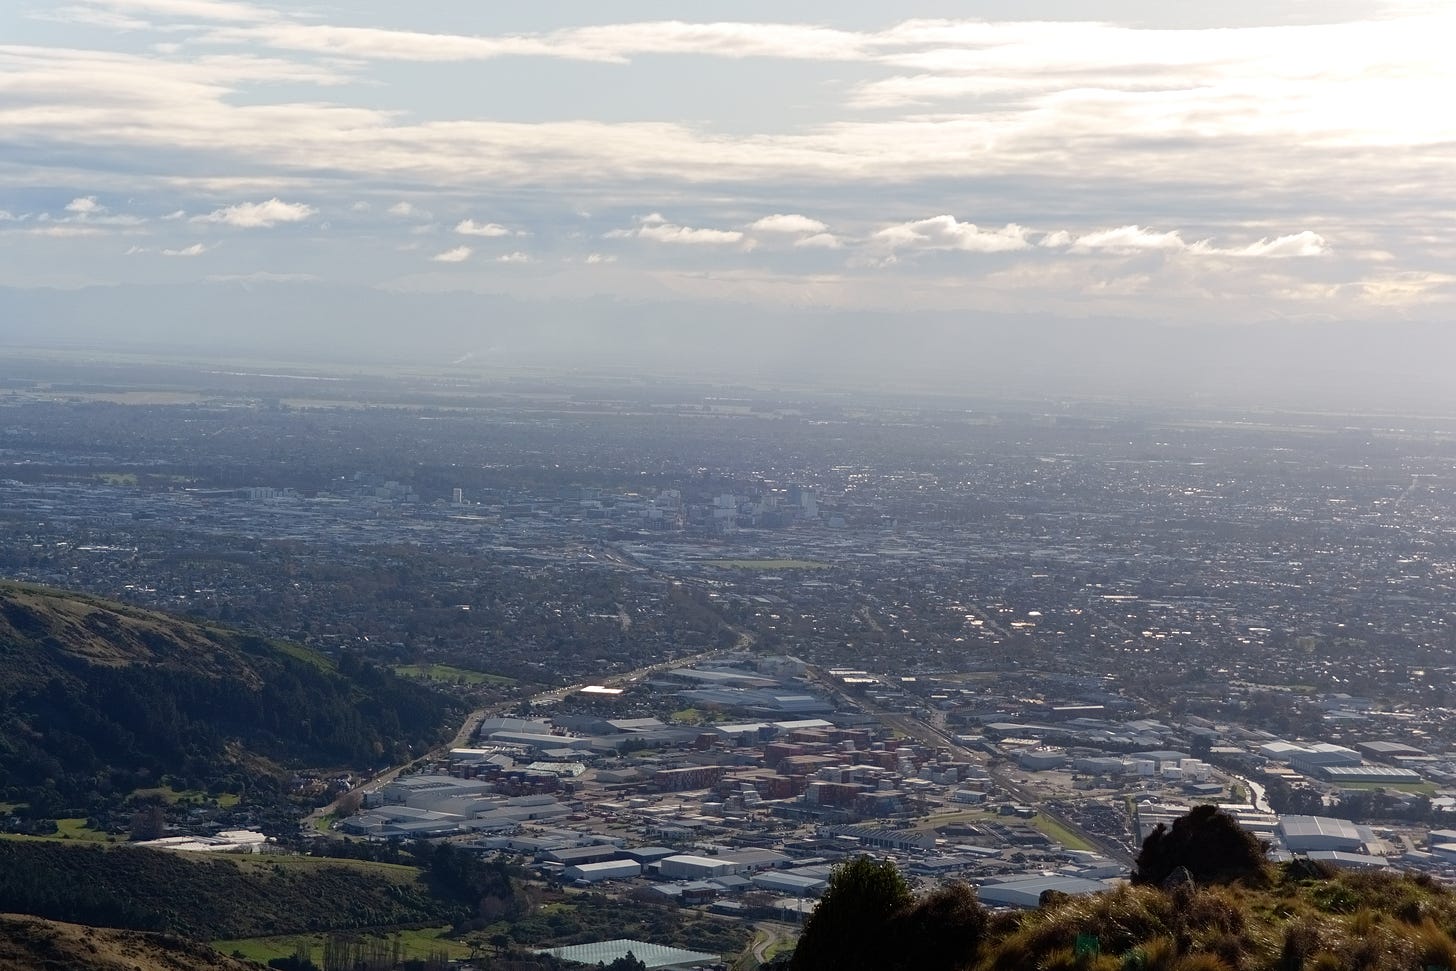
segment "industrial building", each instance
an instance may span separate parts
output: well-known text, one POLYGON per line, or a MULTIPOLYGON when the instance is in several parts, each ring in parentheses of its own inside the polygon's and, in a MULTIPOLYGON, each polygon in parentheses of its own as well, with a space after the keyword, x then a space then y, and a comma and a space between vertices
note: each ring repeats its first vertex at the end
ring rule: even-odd
POLYGON ((672 879, 699 880, 732 874, 737 871, 739 865, 730 859, 683 854, 664 858, 658 864, 660 874, 665 878, 672 879))
POLYGON ((642 865, 632 860, 611 860, 602 862, 586 863, 567 866, 562 874, 567 880, 593 883, 615 880, 631 879, 640 875, 642 871, 642 865))
POLYGON ((609 964, 630 954, 650 970, 689 968, 720 963, 721 955, 693 951, 627 939, 619 939, 610 941, 545 949, 535 953, 552 955, 560 960, 594 966, 609 964))
POLYGON ((1049 891, 1075 895, 1101 892, 1110 889, 1110 884, 1103 881, 1072 877, 1040 875, 983 885, 977 891, 980 900, 989 906, 997 906, 1033 909, 1039 905, 1042 894, 1049 891))
POLYGON ((1318 778, 1336 785, 1341 783, 1376 784, 1420 784, 1423 780, 1417 772, 1404 768, 1366 764, 1352 766, 1342 765, 1333 765, 1320 767, 1316 774, 1318 778))
POLYGON ((1295 853, 1329 850, 1356 852, 1365 849, 1365 844, 1375 840, 1373 833, 1366 827, 1358 826, 1346 820, 1316 816, 1287 815, 1280 818, 1277 828, 1277 834, 1286 848, 1295 853))

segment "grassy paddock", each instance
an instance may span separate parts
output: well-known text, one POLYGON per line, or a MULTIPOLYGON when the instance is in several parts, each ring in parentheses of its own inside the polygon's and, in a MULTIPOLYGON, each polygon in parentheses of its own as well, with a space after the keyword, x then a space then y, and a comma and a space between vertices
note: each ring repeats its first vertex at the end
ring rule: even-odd
POLYGON ((1032 825, 1049 837, 1056 841, 1069 850, 1095 850, 1094 846, 1086 840, 1058 821, 1041 812, 1029 820, 1032 825))
POLYGON ((416 866, 340 858, 265 854, 261 855, 241 855, 227 854, 226 860, 243 869, 268 870, 275 868, 298 870, 343 868, 361 871, 377 878, 398 884, 413 884, 419 880, 421 872, 416 866))
POLYGON ((392 669, 399 676, 454 683, 460 681, 469 684, 488 684, 511 685, 516 683, 513 679, 443 664, 398 665, 392 669))
POLYGON ((223 793, 214 797, 201 790, 177 790, 169 785, 135 790, 127 797, 131 801, 158 799, 170 805, 181 803, 192 803, 205 804, 215 801, 220 808, 232 808, 240 802, 240 797, 233 793, 223 793))
POLYGON ((84 840, 100 842, 115 842, 116 838, 104 832, 88 828, 86 818, 65 818, 56 820, 59 837, 77 840, 84 840))

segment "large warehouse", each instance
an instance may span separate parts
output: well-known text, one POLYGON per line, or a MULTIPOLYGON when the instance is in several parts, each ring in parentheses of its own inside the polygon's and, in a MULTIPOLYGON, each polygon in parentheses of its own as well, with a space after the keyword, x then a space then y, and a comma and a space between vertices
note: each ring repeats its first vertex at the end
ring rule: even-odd
POLYGON ((1286 848, 1295 853, 1319 850, 1332 850, 1355 852, 1363 850, 1367 842, 1373 842, 1375 838, 1370 830, 1345 820, 1318 816, 1287 815, 1280 818, 1277 833, 1286 848))
POLYGON ((1071 877, 1041 875, 1033 877, 983 885, 976 890, 980 900, 988 906, 1004 906, 1030 909, 1038 907, 1043 892, 1052 891, 1073 895, 1101 892, 1110 889, 1110 884, 1102 881, 1071 877))

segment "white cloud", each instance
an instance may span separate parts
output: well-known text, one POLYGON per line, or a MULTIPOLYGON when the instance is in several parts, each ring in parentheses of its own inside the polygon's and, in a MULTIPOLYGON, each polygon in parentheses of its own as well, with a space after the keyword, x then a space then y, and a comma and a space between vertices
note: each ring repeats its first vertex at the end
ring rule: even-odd
POLYGON ((30 16, 34 19, 58 23, 70 23, 121 31, 132 31, 145 29, 151 26, 149 22, 112 11, 98 9, 77 5, 60 6, 52 10, 33 12, 30 16))
MULTIPOLYGON (((1102 251, 1117 253, 1130 253, 1144 251, 1180 251, 1189 249, 1191 245, 1184 241, 1178 231, 1159 232, 1133 224, 1112 229, 1096 231, 1076 237, 1070 244, 1071 251, 1082 253, 1102 251)), ((1197 246, 1206 244, 1191 244, 1197 246)))
POLYGON ((1265 238, 1246 246, 1222 247, 1207 239, 1189 243, 1178 230, 1164 232, 1133 225, 1126 225, 1117 228, 1093 231, 1077 236, 1063 229, 1045 234, 1037 245, 1047 248, 1064 249, 1073 253, 1104 253, 1128 255, 1143 252, 1187 253, 1198 255, 1275 258, 1311 257, 1323 255, 1329 251, 1326 241, 1320 234, 1307 230, 1274 238, 1265 238))
POLYGON ((1027 229, 1013 223, 999 229, 985 230, 973 223, 959 221, 949 214, 883 228, 874 234, 873 241, 892 249, 954 250, 979 253, 1000 253, 1026 249, 1030 246, 1027 229))
MULTIPOLYGON (((1456 113, 1432 110, 1456 92, 1456 63, 1446 52, 1453 19, 1372 13, 1369 23, 1161 30, 1105 23, 913 20, 878 31, 782 24, 625 23, 474 37, 450 27, 451 11, 394 11, 389 22, 443 33, 384 29, 377 8, 349 8, 345 29, 343 8, 179 0, 61 0, 126 30, 148 20, 154 34, 106 39, 92 27, 47 27, 34 33, 72 47, 0 43, 0 129, 25 155, 0 150, 0 185, 13 208, 16 187, 65 186, 125 213, 186 206, 165 217, 244 227, 322 220, 367 197, 375 207, 324 235, 304 258, 341 276, 406 238, 397 232, 419 224, 423 260, 456 243, 474 244, 473 267, 516 245, 514 225, 555 233, 579 267, 611 260, 601 234, 664 244, 632 253, 618 269, 580 275, 655 293, 665 265, 685 275, 778 267, 787 293, 795 271, 901 257, 900 270, 863 276, 944 286, 949 301, 1007 265, 1069 269, 1063 293, 1129 296, 1176 290, 1173 273, 1199 277, 1198 300, 1239 291, 1292 293, 1375 280, 1367 292, 1401 292, 1407 268, 1452 266, 1449 205, 1436 189, 1455 164, 1456 113), (491 57, 567 58, 597 62, 592 67, 529 66, 530 72, 581 71, 632 94, 608 110, 550 95, 501 107, 504 93, 466 99, 444 84, 472 81, 471 67, 409 69, 410 85, 380 60, 465 61, 491 57), (685 114, 671 82, 701 69, 702 57, 837 61, 824 71, 719 61, 709 69, 741 85, 754 113, 730 113, 709 99, 685 114), (455 215, 437 226, 429 215, 380 229, 391 201, 455 215), (906 259, 923 250, 1000 254, 1002 258, 944 261, 906 259), (283 195, 312 202, 297 219, 269 215, 283 195), (665 206, 684 222, 621 216, 665 206), (760 243, 751 261, 723 257, 760 243), (227 200, 269 200, 215 209, 227 200)), ((70 236, 117 229, 128 216, 60 209, 56 198, 50 222, 4 223, 12 242, 26 226, 70 236)), ((1198 20, 1250 21, 1264 14, 1198 14, 1198 20)), ((569 23, 566 15, 520 17, 521 25, 569 23)), ((525 293, 537 273, 504 273, 525 293)))
POLYGON ((164 221, 174 221, 182 219, 186 217, 186 210, 178 209, 168 213, 160 218, 164 221))
POLYGON ((205 38, 216 43, 260 44, 280 49, 381 60, 430 61, 487 60, 510 56, 531 56, 623 64, 638 54, 692 54, 733 58, 760 57, 823 60, 851 60, 866 57, 871 35, 810 25, 778 23, 694 23, 667 21, 596 25, 539 33, 484 35, 437 33, 369 27, 310 24, 282 20, 254 26, 219 28, 205 38))
POLYGON ((58 238, 68 238, 91 237, 104 235, 104 230, 93 226, 69 224, 50 224, 29 229, 23 231, 30 235, 58 238))
POLYGON ((796 240, 794 246, 804 248, 839 249, 844 245, 839 238, 832 234, 825 232, 821 232, 796 240))
POLYGON ((1320 256, 1328 252, 1328 247, 1324 238, 1318 234, 1307 230, 1294 234, 1282 236, 1272 239, 1262 239, 1245 247, 1222 251, 1234 255, 1275 258, 1320 256))
POLYGON ((260 203, 243 203, 218 209, 207 215, 194 217, 194 221, 218 223, 238 228, 268 228, 279 224, 303 222, 318 212, 315 208, 307 204, 282 202, 277 196, 260 203))
POLYGON ((520 251, 514 251, 509 253, 501 255, 496 258, 496 262, 517 264, 534 262, 534 258, 530 254, 520 251))
POLYGON ((461 221, 455 226, 454 231, 458 234, 482 237, 499 237, 515 235, 515 232, 501 225, 494 223, 480 223, 468 218, 461 221))
POLYGON ((195 243, 186 247, 178 248, 165 248, 160 251, 162 255, 172 257, 193 257, 201 255, 207 251, 209 247, 201 243, 195 243))
POLYGON ((65 211, 84 217, 90 215, 105 212, 105 207, 99 205, 95 196, 73 198, 65 207, 65 211))
POLYGON ((445 263, 459 263, 468 259, 471 255, 473 251, 471 247, 462 245, 439 253, 430 258, 432 261, 445 263))
POLYGON ((594 252, 586 256, 585 263, 591 265, 616 262, 617 257, 610 255, 606 255, 594 252))
POLYGON ((828 227, 822 222, 800 214, 775 214, 758 219, 749 225, 747 229, 763 232, 798 234, 822 234, 828 227))
POLYGON ((389 207, 386 211, 389 214, 398 217, 406 218, 418 215, 423 215, 426 219, 430 214, 421 212, 418 208, 408 201, 399 201, 389 207))
POLYGON ((640 219, 637 228, 612 230, 605 234, 607 238, 624 238, 635 237, 668 244, 697 245, 730 245, 742 242, 745 236, 741 231, 686 227, 668 222, 657 212, 640 219))
POLYGON ((127 11, 138 14, 193 20, 221 22, 243 22, 266 21, 274 19, 277 15, 270 11, 252 4, 230 0, 86 0, 90 5, 116 11, 127 11))

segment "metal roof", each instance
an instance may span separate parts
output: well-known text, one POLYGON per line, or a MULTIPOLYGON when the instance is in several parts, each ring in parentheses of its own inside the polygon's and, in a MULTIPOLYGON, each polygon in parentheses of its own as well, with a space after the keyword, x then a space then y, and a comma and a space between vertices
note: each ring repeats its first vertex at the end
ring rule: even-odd
POLYGON ((716 964, 721 960, 720 955, 693 951, 628 939, 619 939, 602 942, 545 949, 536 953, 551 955, 560 959, 590 965, 608 964, 630 953, 649 969, 686 967, 698 964, 716 964))

